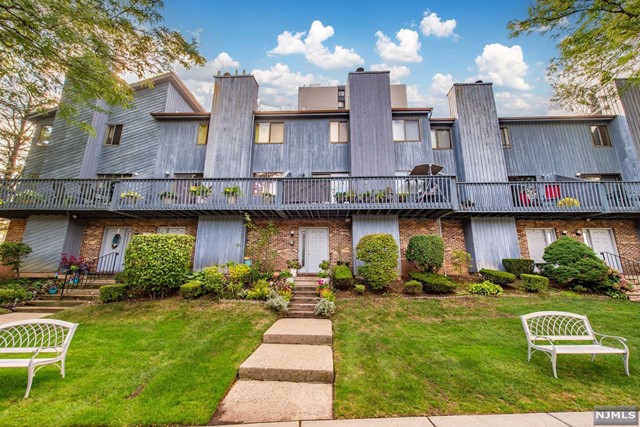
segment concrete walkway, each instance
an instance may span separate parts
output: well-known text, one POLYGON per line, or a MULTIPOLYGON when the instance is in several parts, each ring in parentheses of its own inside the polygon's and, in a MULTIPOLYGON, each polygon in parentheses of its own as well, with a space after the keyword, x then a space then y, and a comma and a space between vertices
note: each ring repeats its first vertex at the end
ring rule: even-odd
POLYGON ((25 320, 37 319, 48 316, 52 313, 30 312, 11 312, 13 313, 4 314, 0 315, 0 324, 12 322, 16 321, 25 320))
POLYGON ((497 427, 593 427, 593 412, 563 412, 561 413, 542 413, 495 415, 442 416, 424 417, 392 418, 360 419, 317 421, 298 421, 258 424, 246 424, 242 427, 497 427))
POLYGON ((281 421, 293 421, 297 427, 299 420, 329 420, 333 418, 333 381, 334 377, 332 343, 332 325, 329 319, 298 319, 288 318, 279 320, 263 335, 263 343, 239 368, 238 379, 219 406, 212 420, 213 424, 272 422, 281 421))

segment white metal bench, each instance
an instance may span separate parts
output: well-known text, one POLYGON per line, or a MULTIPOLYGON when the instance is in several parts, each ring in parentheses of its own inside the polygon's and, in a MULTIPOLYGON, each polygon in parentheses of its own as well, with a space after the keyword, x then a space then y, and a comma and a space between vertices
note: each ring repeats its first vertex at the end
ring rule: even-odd
POLYGON ((32 358, 0 358, 0 368, 28 368, 28 381, 25 398, 29 396, 33 378, 36 372, 42 367, 48 365, 55 365, 60 369, 62 377, 65 378, 65 361, 68 348, 78 324, 52 319, 37 319, 0 324, 0 355, 33 353, 32 358), (37 357, 44 353, 55 353, 55 357, 37 357))
POLYGON ((626 373, 629 377, 629 350, 624 338, 615 336, 599 334, 594 332, 586 316, 567 312, 551 311, 544 311, 520 316, 527 340, 528 348, 528 360, 529 362, 534 351, 539 351, 548 355, 551 360, 554 377, 557 378, 556 367, 557 354, 591 354, 593 363, 597 354, 619 354, 623 357, 626 373), (604 339, 616 342, 623 347, 614 347, 603 345, 604 339), (566 344, 566 342, 580 342, 590 341, 590 344, 566 344))

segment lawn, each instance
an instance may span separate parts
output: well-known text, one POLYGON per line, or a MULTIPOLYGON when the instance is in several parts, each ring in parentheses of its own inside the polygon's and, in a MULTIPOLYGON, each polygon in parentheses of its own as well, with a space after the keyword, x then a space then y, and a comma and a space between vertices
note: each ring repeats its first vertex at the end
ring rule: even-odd
POLYGON ((29 400, 23 399, 27 379, 26 370, 4 369, 0 372, 0 426, 127 426, 132 425, 207 424, 216 407, 235 377, 239 366, 258 346, 264 332, 276 318, 261 305, 247 303, 218 303, 207 301, 185 302, 173 298, 169 300, 89 306, 68 310, 52 317, 80 323, 67 355, 66 379, 62 379, 56 367, 46 367, 37 373, 29 400))
POLYGON ((480 297, 411 300, 402 298, 372 299, 367 298, 340 301, 334 320, 334 351, 336 375, 335 392, 335 415, 340 418, 427 415, 539 412, 548 411, 589 411, 596 405, 635 405, 639 402, 640 378, 640 304, 625 301, 583 296, 570 293, 558 293, 551 295, 525 298, 513 296, 496 298, 480 297), (589 355, 558 356, 558 380, 554 379, 549 358, 541 353, 534 353, 531 363, 527 363, 526 341, 518 315, 541 310, 569 311, 587 315, 595 331, 626 337, 631 351, 631 379, 624 374, 623 363, 620 356, 599 356, 595 363, 591 363, 589 355))

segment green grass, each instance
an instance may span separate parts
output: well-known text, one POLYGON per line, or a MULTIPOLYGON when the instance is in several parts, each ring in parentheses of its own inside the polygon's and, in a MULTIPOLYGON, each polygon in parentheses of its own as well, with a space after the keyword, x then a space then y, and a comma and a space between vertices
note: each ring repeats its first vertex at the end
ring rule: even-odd
POLYGON ((376 300, 366 298, 339 302, 334 321, 334 352, 336 371, 335 396, 335 415, 340 418, 427 415, 542 412, 547 411, 589 411, 596 405, 637 405, 640 386, 640 320, 638 303, 561 293, 547 296, 489 298, 475 297, 434 300, 412 300, 395 298, 376 300), (554 379, 549 358, 541 353, 534 353, 531 363, 527 363, 526 341, 518 315, 543 310, 557 310, 587 314, 595 331, 626 337, 631 351, 631 378, 625 376, 621 356, 599 356, 595 363, 591 363, 589 355, 559 355, 558 360, 558 379, 554 379))
POLYGON ((184 424, 197 425, 207 424, 219 402, 234 379, 239 366, 259 345, 263 333, 276 318, 260 305, 242 303, 217 303, 205 301, 184 302, 174 298, 162 301, 126 303, 90 306, 65 311, 53 317, 80 323, 67 355, 66 379, 62 379, 56 367, 47 367, 36 373, 30 399, 23 399, 27 378, 26 369, 0 369, 0 426, 116 426, 184 424))

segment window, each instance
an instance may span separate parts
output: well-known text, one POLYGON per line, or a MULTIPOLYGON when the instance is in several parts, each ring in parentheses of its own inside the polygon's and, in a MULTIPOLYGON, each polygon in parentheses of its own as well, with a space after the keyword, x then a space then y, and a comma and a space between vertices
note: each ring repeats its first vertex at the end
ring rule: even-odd
POLYGON ((282 172, 258 172, 253 174, 254 178, 265 178, 264 181, 260 181, 254 182, 252 192, 254 196, 275 195, 277 190, 277 180, 267 178, 271 178, 282 177, 282 172))
POLYGON ((576 174, 580 177, 578 178, 589 181, 594 181, 601 182, 599 181, 608 182, 613 182, 622 181, 621 176, 618 174, 576 174))
POLYGON ((338 109, 344 109, 345 107, 345 102, 343 101, 338 101, 338 109))
POLYGON ((415 142, 420 141, 420 128, 418 120, 393 120, 392 122, 393 138, 394 142, 415 142))
POLYGON ((186 227, 171 227, 162 226, 158 227, 157 232, 159 234, 186 234, 186 227))
POLYGON ((592 137, 593 145, 597 147, 611 147, 612 145, 611 141, 609 137, 607 126, 603 125, 594 125, 590 127, 592 137))
POLYGON ((117 124, 115 125, 108 125, 105 135, 104 145, 120 145, 123 128, 123 124, 117 124))
POLYGON ((36 140, 36 144, 40 146, 47 146, 49 143, 52 130, 52 126, 48 125, 44 125, 42 126, 41 126, 38 132, 36 140))
POLYGON ((330 122, 330 143, 348 143, 348 122, 330 122))
POLYGON ((338 95, 339 99, 341 97, 345 97, 345 90, 338 90, 338 95))
POLYGON ((208 124, 204 123, 200 123, 198 129, 197 145, 205 145, 207 144, 208 136, 208 124))
POLYGON ((433 149, 452 149, 450 130, 448 129, 431 129, 431 141, 433 149))
POLYGON ((508 128, 504 127, 500 127, 500 132, 502 147, 506 149, 510 149, 512 147, 511 144, 509 132, 508 128))
POLYGON ((257 123, 256 126, 255 139, 255 143, 275 144, 284 142, 284 123, 257 123))

